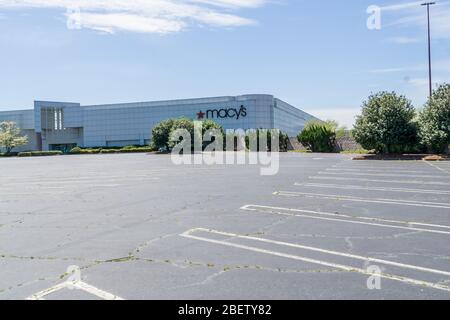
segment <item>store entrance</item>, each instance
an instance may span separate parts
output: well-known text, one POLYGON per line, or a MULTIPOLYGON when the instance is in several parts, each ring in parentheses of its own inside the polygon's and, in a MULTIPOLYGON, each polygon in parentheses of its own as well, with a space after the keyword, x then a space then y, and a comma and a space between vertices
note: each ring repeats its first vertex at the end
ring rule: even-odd
POLYGON ((49 147, 50 151, 61 151, 64 153, 69 153, 73 148, 77 147, 77 144, 50 144, 49 147))

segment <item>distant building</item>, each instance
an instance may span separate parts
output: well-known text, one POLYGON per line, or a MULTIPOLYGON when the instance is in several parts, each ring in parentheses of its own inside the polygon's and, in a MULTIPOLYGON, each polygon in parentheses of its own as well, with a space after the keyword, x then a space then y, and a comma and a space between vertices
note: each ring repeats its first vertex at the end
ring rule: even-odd
POLYGON ((164 101, 82 106, 78 103, 35 101, 33 110, 10 111, 0 112, 0 121, 14 121, 29 138, 29 144, 17 150, 67 150, 75 146, 86 147, 117 147, 129 145, 143 145, 148 144, 151 138, 151 130, 157 123, 170 118, 186 117, 192 119, 211 119, 222 125, 226 129, 236 129, 277 128, 291 136, 296 136, 301 131, 308 120, 316 118, 309 114, 294 107, 271 95, 248 95, 164 101))

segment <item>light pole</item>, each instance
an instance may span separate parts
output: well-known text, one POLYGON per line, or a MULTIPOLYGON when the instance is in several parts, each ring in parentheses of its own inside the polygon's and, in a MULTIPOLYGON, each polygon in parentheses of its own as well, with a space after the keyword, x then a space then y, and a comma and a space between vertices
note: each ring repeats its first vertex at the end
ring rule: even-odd
POLYGON ((431 62, 432 64, 431 57, 431 42, 430 13, 430 6, 436 4, 435 2, 426 2, 428 3, 423 3, 422 6, 426 6, 427 8, 428 29, 428 52, 429 72, 429 95, 431 98, 432 94, 432 69, 431 62))

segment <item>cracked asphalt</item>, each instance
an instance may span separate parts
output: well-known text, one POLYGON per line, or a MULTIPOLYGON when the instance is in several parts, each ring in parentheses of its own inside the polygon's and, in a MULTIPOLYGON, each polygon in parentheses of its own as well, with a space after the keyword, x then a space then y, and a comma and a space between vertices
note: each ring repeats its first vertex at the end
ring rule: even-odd
MULTIPOLYGON (((83 282, 125 299, 450 299, 450 162, 428 163, 417 161, 352 161, 348 155, 281 154, 279 175, 261 176, 258 166, 174 166, 169 156, 136 154, 72 156, 36 158, 0 159, 0 299, 24 299, 66 281, 71 276, 66 271, 69 266, 79 266, 83 282), (378 285, 370 290, 367 282, 378 285)), ((63 289, 47 295, 45 299, 98 299, 87 291, 63 289)))

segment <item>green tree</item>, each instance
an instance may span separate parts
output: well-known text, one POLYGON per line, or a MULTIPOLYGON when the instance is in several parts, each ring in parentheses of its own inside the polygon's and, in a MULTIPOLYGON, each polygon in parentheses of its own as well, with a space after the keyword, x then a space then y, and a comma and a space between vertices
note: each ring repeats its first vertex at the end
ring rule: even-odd
MULTIPOLYGON (((222 140, 223 146, 225 146, 226 140, 226 135, 225 131, 222 126, 215 122, 216 121, 208 120, 203 120, 202 123, 202 137, 205 137, 206 132, 209 130, 219 130, 222 136, 222 140)), ((215 142, 217 137, 213 136, 211 140, 212 141, 203 141, 203 145, 202 148, 205 149, 210 143, 215 142)))
POLYGON ((298 141, 302 144, 308 149, 313 152, 332 152, 335 150, 336 134, 336 123, 326 122, 321 122, 316 120, 312 120, 307 122, 304 129, 301 131, 297 137, 298 141))
MULTIPOLYGON (((249 132, 246 136, 245 139, 246 144, 246 148, 250 150, 252 147, 250 145, 250 140, 255 138, 256 144, 256 150, 251 150, 252 151, 264 151, 271 152, 276 150, 276 147, 272 148, 272 135, 273 131, 270 129, 258 129, 249 132), (266 145, 260 145, 260 135, 266 135, 267 139, 266 145)), ((278 152, 287 152, 290 144, 289 137, 288 135, 280 131, 278 133, 278 152)))
POLYGON ((199 139, 204 136, 207 130, 212 129, 219 129, 224 136, 224 131, 222 127, 218 124, 212 120, 208 120, 202 121, 202 132, 195 132, 194 128, 194 124, 193 120, 186 118, 179 118, 177 119, 169 119, 161 122, 156 125, 152 130, 152 140, 151 144, 153 148, 170 150, 176 145, 181 142, 181 138, 175 141, 171 141, 171 136, 174 131, 178 129, 186 129, 190 133, 192 141, 192 146, 194 143, 194 136, 199 139))
POLYGON ((224 131, 223 127, 214 121, 210 120, 206 120, 202 121, 202 134, 203 136, 206 132, 206 131, 215 129, 220 130, 223 135, 225 134, 224 131))
POLYGON ((415 110, 411 102, 404 96, 398 95, 394 92, 380 92, 370 96, 368 100, 363 103, 362 112, 357 118, 353 133, 355 140, 365 149, 370 150, 374 150, 379 153, 397 153, 414 151, 417 146, 417 126, 414 121, 415 115, 415 110))
POLYGON ((152 130, 152 147, 156 149, 164 149, 169 150, 170 148, 169 144, 170 136, 173 126, 174 120, 172 119, 168 119, 157 124, 152 130))
POLYGON ((448 147, 450 143, 450 84, 443 84, 437 88, 429 99, 419 116, 419 132, 420 142, 430 151, 440 153, 444 152, 448 147))
POLYGON ((325 123, 326 124, 335 131, 337 140, 338 139, 343 137, 347 134, 348 130, 346 126, 344 126, 340 125, 337 121, 333 120, 326 120, 325 123))
MULTIPOLYGON (((179 129, 184 129, 188 131, 190 135, 191 139, 191 144, 193 148, 194 144, 194 137, 195 133, 194 128, 194 122, 191 120, 187 118, 181 118, 173 120, 173 124, 172 128, 171 133, 179 129)), ((179 144, 182 140, 181 138, 178 138, 178 140, 173 140, 169 139, 169 148, 172 149, 175 145, 179 144)))
POLYGON ((15 122, 2 122, 0 125, 0 147, 4 147, 8 155, 16 147, 28 144, 28 136, 20 136, 20 129, 15 122))

